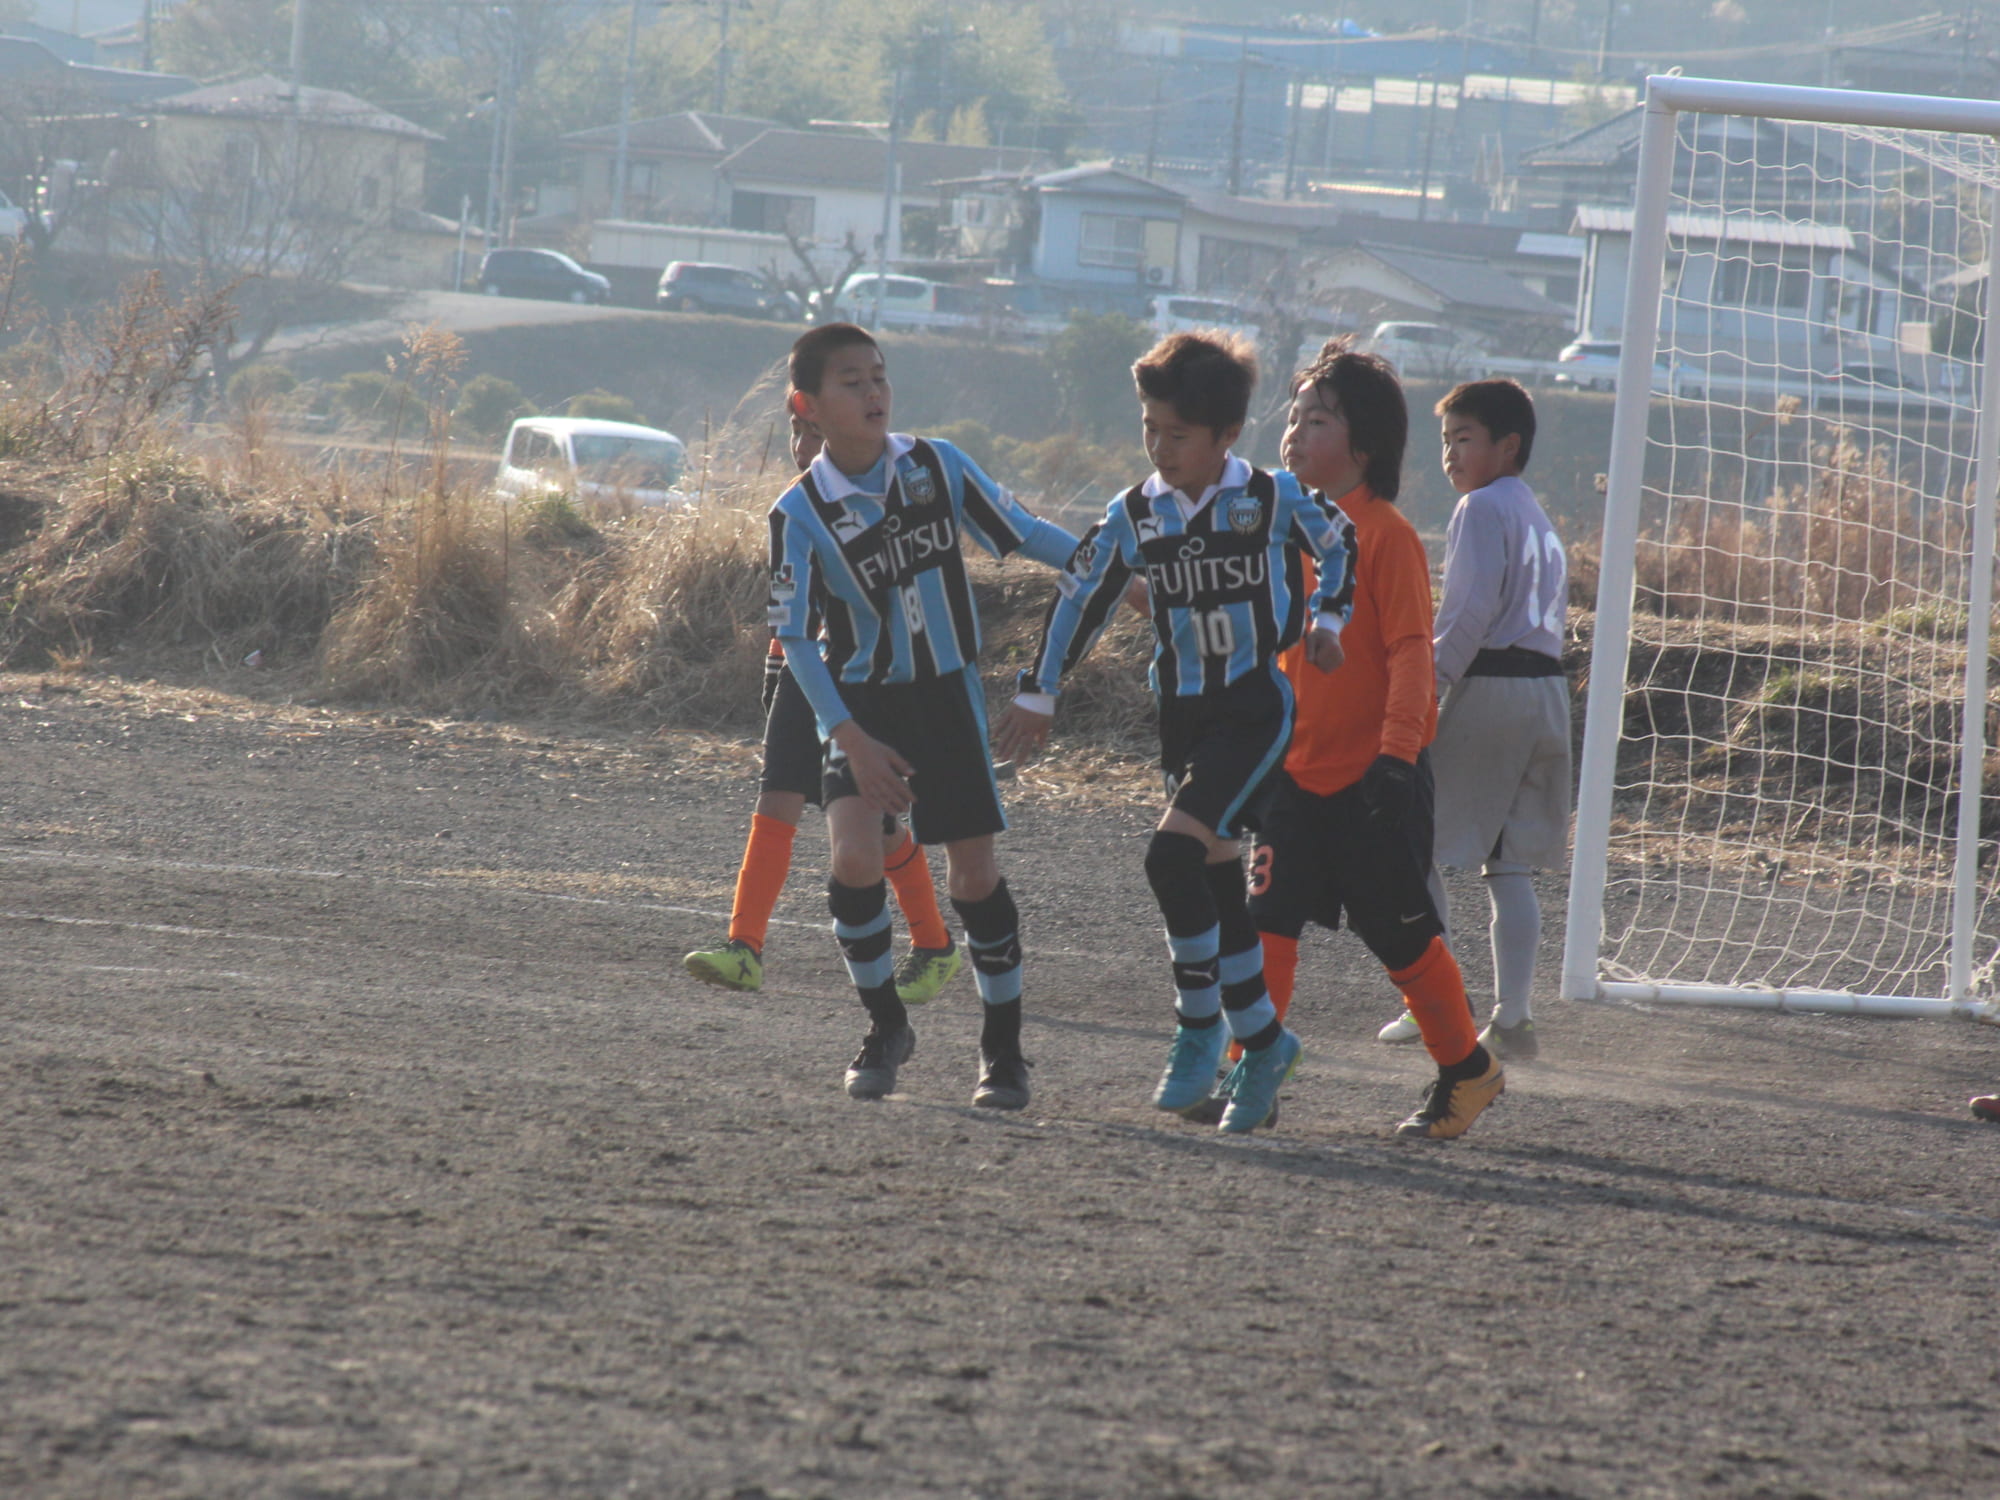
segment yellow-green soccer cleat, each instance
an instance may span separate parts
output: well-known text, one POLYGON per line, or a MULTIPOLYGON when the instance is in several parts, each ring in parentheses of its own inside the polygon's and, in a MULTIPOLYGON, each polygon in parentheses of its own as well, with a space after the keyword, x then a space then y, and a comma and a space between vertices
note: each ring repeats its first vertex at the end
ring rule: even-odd
POLYGON ((894 980, 898 997, 906 1005, 922 1005, 935 998, 958 971, 962 962, 962 949, 955 943, 943 948, 911 948, 895 971, 894 980))
POLYGON ((684 966, 688 973, 702 982, 733 991, 754 992, 761 988, 762 970, 760 955, 747 941, 732 938, 718 948, 691 952, 684 957, 684 966))
POLYGON ((1505 1090, 1505 1075, 1498 1058, 1488 1051, 1486 1070, 1476 1078, 1448 1078, 1443 1069, 1429 1091, 1424 1107, 1397 1126, 1395 1135, 1406 1138, 1451 1139, 1463 1134, 1480 1114, 1505 1090))

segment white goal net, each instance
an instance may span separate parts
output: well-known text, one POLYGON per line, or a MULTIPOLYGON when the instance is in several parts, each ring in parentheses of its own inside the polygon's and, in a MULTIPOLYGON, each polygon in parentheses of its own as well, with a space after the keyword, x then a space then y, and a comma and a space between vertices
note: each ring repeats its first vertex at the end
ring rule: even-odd
POLYGON ((2000 167, 1995 104, 1667 78, 1650 80, 1634 208, 1584 211, 1599 286, 1625 253, 1623 293, 1586 301, 1602 335, 1623 339, 1587 707, 1564 977, 1566 995, 1880 1013, 1990 1013, 1992 956, 2000 949, 2000 862, 1981 822, 1993 568, 1994 422, 1983 416, 1997 352, 1984 334, 2000 167))

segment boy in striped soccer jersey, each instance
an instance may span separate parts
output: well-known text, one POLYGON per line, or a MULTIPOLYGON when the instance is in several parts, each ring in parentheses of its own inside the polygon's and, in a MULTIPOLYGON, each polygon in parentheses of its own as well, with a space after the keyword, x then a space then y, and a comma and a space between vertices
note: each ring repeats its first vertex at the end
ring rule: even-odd
MULTIPOLYGON (((1491 379, 1458 384, 1437 405, 1445 475, 1461 497, 1450 521, 1434 637, 1437 686, 1444 693, 1434 751, 1437 797, 1435 858, 1443 866, 1481 869, 1489 898, 1496 1005, 1480 1040, 1507 1061, 1531 1061, 1540 1050, 1529 1008, 1541 919, 1531 871, 1560 864, 1567 854, 1572 762, 1569 694, 1561 659, 1567 600, 1566 559, 1560 539, 1522 474, 1529 459, 1537 423, 1529 394, 1511 379, 1491 379)), ((1396 1041, 1399 1019, 1379 1034, 1396 1041)))
POLYGON ((890 431, 891 389, 880 348, 863 328, 838 322, 813 329, 794 343, 790 363, 793 410, 821 433, 825 447, 770 511, 770 624, 827 743, 822 791, 832 849, 829 904, 843 957, 872 1024, 844 1080, 850 1097, 874 1099, 890 1094, 916 1040, 894 982, 883 876, 882 816, 906 814, 920 843, 945 845, 949 896, 964 928, 982 1003, 981 1066, 973 1104, 1015 1110, 1029 1103, 1027 1065, 1021 1054, 1021 949, 1016 908, 994 860, 994 836, 1005 824, 994 777, 976 658, 980 627, 961 547, 967 537, 1000 558, 1017 551, 1059 570, 1077 548, 1071 533, 1031 515, 955 447, 890 431))
POLYGON ((1408 429, 1407 407, 1395 372, 1380 358, 1350 352, 1337 340, 1296 380, 1282 450, 1287 468, 1305 485, 1331 500, 1355 527, 1357 559, 1351 619, 1342 635, 1345 661, 1332 675, 1311 671, 1295 647, 1282 660, 1297 697, 1297 723, 1284 766, 1272 782, 1251 864, 1251 913, 1260 932, 1270 993, 1282 1019, 1292 997, 1301 935, 1308 920, 1335 927, 1343 916, 1396 983, 1439 1072, 1423 1107, 1396 1128, 1401 1136, 1441 1139, 1459 1136, 1504 1088, 1502 1068, 1475 1036, 1467 994, 1427 880, 1432 868, 1432 781, 1428 750, 1438 722, 1433 684, 1429 566, 1420 537, 1395 505, 1408 429))
POLYGON ((1284 754, 1292 732, 1293 695, 1275 659, 1310 626, 1305 651, 1318 671, 1339 665, 1352 568, 1352 532, 1331 508, 1308 497, 1289 474, 1261 471, 1229 452, 1244 424, 1257 367, 1249 345, 1223 335, 1176 334, 1158 344, 1134 366, 1152 476, 1114 500, 1073 556, 1050 611, 1034 666, 1020 675, 1020 695, 1003 718, 995 745, 1001 755, 1032 753, 1047 737, 1059 682, 1099 637, 1135 573, 1147 581, 1156 645, 1150 676, 1156 693, 1168 805, 1146 854, 1146 872, 1164 918, 1177 993, 1175 1038, 1153 1104, 1182 1113, 1208 1100, 1226 1041, 1233 1035, 1243 1046, 1219 1129, 1240 1134, 1265 1123, 1302 1050, 1266 993, 1238 845, 1254 796, 1284 754), (1322 580, 1308 622, 1300 549, 1319 559, 1322 580))
MULTIPOLYGON (((789 873, 797 828, 807 803, 820 803, 821 743, 813 712, 786 666, 782 646, 774 634, 764 673, 763 706, 767 715, 760 788, 734 892, 727 939, 719 945, 686 954, 683 967, 700 981, 735 991, 759 991, 763 977, 763 954, 772 913, 789 873)), ((883 827, 885 872, 909 927, 911 948, 895 972, 896 992, 906 1005, 925 1003, 936 996, 959 969, 962 957, 939 911, 930 868, 922 848, 894 818, 885 816, 883 827)), ((820 452, 822 438, 796 412, 791 413, 790 448, 795 467, 802 472, 820 452)))

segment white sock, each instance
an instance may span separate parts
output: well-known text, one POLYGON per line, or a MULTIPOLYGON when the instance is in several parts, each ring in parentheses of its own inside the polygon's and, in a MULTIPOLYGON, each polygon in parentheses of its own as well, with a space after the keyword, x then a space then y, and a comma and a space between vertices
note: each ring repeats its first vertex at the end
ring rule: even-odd
POLYGON ((1530 1001, 1540 929, 1540 910, 1529 873, 1504 873, 1485 876, 1492 912, 1490 935, 1494 967, 1496 1007, 1494 1018, 1502 1027, 1514 1027, 1530 1018, 1530 1001))

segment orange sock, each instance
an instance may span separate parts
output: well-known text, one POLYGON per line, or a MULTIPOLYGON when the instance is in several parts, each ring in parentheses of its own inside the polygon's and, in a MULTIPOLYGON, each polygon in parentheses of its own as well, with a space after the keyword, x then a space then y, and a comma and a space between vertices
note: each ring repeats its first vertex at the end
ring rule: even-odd
POLYGON ((1390 973, 1418 1026, 1425 1048, 1442 1068, 1468 1059, 1478 1044, 1461 972, 1441 937, 1434 937, 1424 953, 1410 967, 1390 973))
POLYGON ((1260 935, 1263 950, 1265 983, 1279 1020, 1284 1020, 1294 993, 1298 960, 1299 940, 1262 931, 1260 935))
POLYGON ((937 949, 950 946, 953 942, 938 905, 932 874, 923 848, 905 829, 902 844, 885 857, 885 871, 909 930, 912 944, 919 948, 937 949))
POLYGON ((754 814, 735 889, 729 931, 730 939, 748 942, 762 955, 772 910, 788 876, 796 833, 796 826, 761 814, 754 814))

